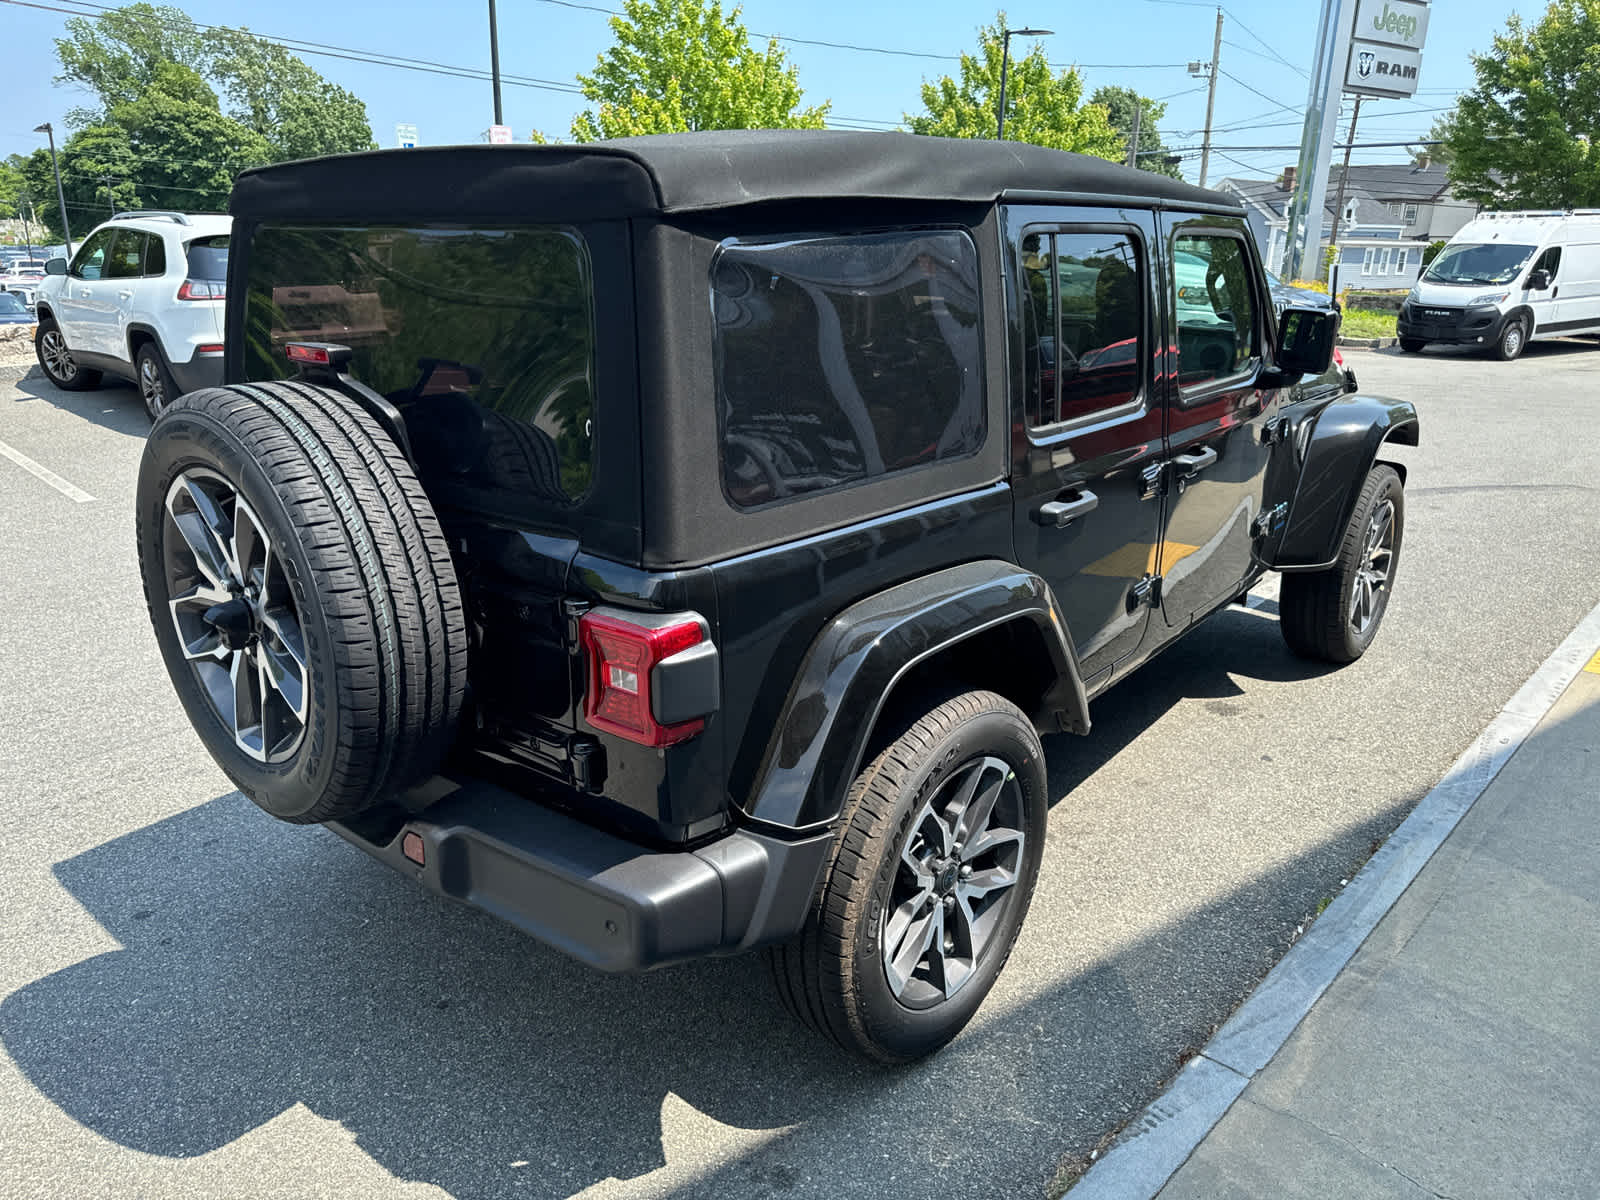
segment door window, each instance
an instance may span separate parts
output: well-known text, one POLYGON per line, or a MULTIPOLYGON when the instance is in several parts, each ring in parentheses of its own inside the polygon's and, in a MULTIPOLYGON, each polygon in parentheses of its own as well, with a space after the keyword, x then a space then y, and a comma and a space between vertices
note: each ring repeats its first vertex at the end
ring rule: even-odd
POLYGON ((146 234, 131 230, 118 230, 107 254, 102 278, 111 279, 137 278, 143 274, 143 259, 146 234))
POLYGON ((1543 270, 1547 272, 1551 280, 1555 280, 1561 257, 1561 251, 1559 247, 1551 246, 1542 253, 1531 271, 1543 270))
POLYGON ((1144 290, 1138 248, 1129 233, 1107 232, 1029 233, 1023 237, 1021 261, 1025 389, 1028 425, 1037 428, 1073 421, 1123 407, 1137 400, 1141 375, 1144 290))
POLYGON ((72 263, 70 275, 85 280, 97 280, 101 278, 107 252, 113 235, 117 231, 108 229, 95 232, 82 244, 72 263))
POLYGON ((1175 314, 1177 332, 1179 385, 1185 387, 1201 385, 1245 373, 1258 352, 1256 310, 1251 284, 1252 268, 1240 239, 1223 234, 1184 234, 1174 238, 1175 314))

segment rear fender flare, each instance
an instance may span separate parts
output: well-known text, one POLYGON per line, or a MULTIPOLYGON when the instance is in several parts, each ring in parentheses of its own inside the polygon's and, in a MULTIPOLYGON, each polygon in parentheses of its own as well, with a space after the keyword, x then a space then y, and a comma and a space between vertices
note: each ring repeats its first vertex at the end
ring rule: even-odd
POLYGON ((1287 572, 1325 570, 1333 564, 1344 532, 1363 485, 1384 442, 1417 446, 1420 426, 1413 404, 1358 393, 1335 398, 1295 434, 1295 450, 1301 465, 1284 532, 1268 567, 1287 572))
POLYGON ((814 639, 786 701, 744 811, 750 819, 792 833, 809 833, 829 826, 839 814, 850 782, 860 769, 876 723, 895 684, 914 666, 966 639, 1009 622, 1026 620, 1037 630, 1052 660, 1054 680, 1031 717, 1042 728, 1087 732, 1089 725, 1087 700, 1074 649, 1047 583, 1013 564, 988 560, 948 568, 880 592, 844 610, 814 639))

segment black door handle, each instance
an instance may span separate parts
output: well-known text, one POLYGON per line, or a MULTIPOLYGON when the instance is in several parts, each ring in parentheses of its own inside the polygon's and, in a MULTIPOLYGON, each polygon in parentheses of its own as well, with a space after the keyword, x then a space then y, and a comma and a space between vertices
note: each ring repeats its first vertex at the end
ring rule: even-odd
POLYGON ((1093 492, 1086 490, 1063 493, 1066 499, 1059 499, 1046 503, 1036 510, 1034 518, 1041 526, 1058 528, 1066 526, 1073 520, 1094 510, 1098 505, 1098 498, 1093 492))

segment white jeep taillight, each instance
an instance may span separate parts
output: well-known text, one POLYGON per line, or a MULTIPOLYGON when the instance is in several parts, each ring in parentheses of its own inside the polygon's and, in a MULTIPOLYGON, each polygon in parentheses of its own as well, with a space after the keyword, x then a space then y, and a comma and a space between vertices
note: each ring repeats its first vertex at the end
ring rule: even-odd
POLYGON ((186 279, 180 286, 176 295, 177 300, 223 300, 226 295, 226 285, 224 281, 214 280, 186 279))
POLYGON ((675 614, 665 617, 595 609, 580 618, 580 641, 586 664, 585 719, 591 726, 646 746, 663 747, 692 738, 703 730, 706 716, 717 708, 719 676, 715 647, 707 640, 705 622, 695 614, 675 614))

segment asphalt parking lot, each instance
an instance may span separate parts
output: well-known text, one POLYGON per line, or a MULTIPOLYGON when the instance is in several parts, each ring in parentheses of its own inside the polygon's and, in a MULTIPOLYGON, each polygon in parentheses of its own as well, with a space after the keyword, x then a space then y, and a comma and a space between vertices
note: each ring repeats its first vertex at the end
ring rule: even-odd
POLYGON ((1375 647, 1358 664, 1334 672, 1286 653, 1271 600, 1221 615, 1096 703, 1092 737, 1048 739, 1054 807, 1043 876, 1013 960, 969 1031, 934 1060, 890 1073, 858 1065, 792 1025, 772 1000, 759 959, 704 962, 635 978, 598 976, 484 917, 437 901, 325 832, 275 823, 231 790, 189 731, 157 658, 136 575, 130 500, 147 418, 131 386, 66 395, 34 375, 0 383, 0 442, 79 493, 73 496, 0 454, 0 746, 0 1197, 67 1196, 1039 1196, 1155 1094, 1600 596, 1599 345, 1576 341, 1534 346, 1511 365, 1448 352, 1351 354, 1365 390, 1414 400, 1422 415, 1422 446, 1393 451, 1409 468, 1407 528, 1393 601, 1375 647))

